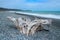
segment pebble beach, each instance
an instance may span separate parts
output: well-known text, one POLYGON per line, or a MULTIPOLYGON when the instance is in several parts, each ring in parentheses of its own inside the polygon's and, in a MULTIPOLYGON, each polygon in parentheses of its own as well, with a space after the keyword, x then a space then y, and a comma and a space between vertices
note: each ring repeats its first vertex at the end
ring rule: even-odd
POLYGON ((11 21, 7 19, 7 16, 20 17, 28 17, 32 19, 34 19, 34 16, 21 15, 18 15, 13 12, 1 11, 0 12, 0 40, 60 40, 60 20, 55 19, 57 20, 53 19, 53 23, 51 27, 49 27, 49 31, 43 31, 45 30, 37 32, 33 35, 26 36, 26 35, 20 33, 20 32, 11 21))

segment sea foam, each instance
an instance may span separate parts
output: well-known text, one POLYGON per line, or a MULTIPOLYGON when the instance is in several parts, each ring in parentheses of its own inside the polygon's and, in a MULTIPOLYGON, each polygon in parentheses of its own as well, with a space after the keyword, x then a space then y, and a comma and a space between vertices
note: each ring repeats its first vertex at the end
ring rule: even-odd
POLYGON ((60 15, 50 14, 45 14, 39 13, 41 14, 36 13, 32 13, 22 12, 15 12, 21 14, 30 15, 40 17, 51 18, 56 19, 60 19, 60 15))

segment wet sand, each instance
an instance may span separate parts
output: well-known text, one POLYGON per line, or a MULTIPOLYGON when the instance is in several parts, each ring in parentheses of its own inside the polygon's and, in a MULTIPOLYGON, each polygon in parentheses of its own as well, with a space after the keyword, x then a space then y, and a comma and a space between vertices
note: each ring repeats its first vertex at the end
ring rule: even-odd
POLYGON ((34 36, 30 35, 28 37, 25 35, 20 33, 18 29, 17 31, 17 29, 13 23, 6 18, 8 16, 21 17, 30 17, 33 21, 34 17, 32 16, 22 15, 18 15, 14 13, 9 12, 5 12, 1 11, 3 12, 0 11, 0 40, 60 40, 60 20, 55 19, 57 20, 53 19, 53 23, 51 27, 46 27, 50 30, 48 31, 43 31, 45 30, 37 32, 33 35, 34 36))

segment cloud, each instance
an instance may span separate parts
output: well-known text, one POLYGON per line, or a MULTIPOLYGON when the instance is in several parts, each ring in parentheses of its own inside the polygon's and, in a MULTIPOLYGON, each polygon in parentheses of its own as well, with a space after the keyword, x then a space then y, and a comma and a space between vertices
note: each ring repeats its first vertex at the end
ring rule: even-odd
POLYGON ((26 0, 0 0, 0 7, 10 8, 21 9, 25 9, 38 10, 60 10, 60 0, 50 0, 43 2, 29 2, 26 0))
POLYGON ((27 6, 35 10, 59 10, 60 8, 60 0, 50 0, 50 1, 42 3, 27 3, 27 6))

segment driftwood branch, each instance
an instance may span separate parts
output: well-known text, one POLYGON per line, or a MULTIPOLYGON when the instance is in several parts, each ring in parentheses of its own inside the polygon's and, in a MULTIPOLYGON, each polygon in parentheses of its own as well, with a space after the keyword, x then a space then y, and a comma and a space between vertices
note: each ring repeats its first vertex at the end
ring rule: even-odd
POLYGON ((38 30, 42 30, 43 29, 42 25, 51 25, 52 24, 52 20, 50 19, 36 19, 31 21, 31 19, 29 18, 22 17, 24 18, 21 17, 19 18, 10 17, 10 16, 6 18, 10 19, 13 23, 14 21, 14 23, 16 26, 20 31, 22 33, 29 35, 29 34, 33 34, 38 30))

